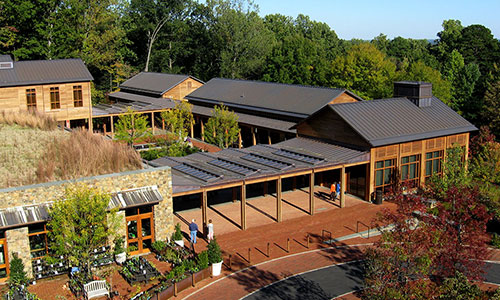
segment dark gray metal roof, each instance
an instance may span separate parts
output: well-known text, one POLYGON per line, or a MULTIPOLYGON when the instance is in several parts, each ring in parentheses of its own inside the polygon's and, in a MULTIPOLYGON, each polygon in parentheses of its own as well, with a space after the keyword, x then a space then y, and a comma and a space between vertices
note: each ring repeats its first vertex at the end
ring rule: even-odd
POLYGON ((221 185, 227 183, 302 171, 357 162, 368 162, 370 158, 369 152, 364 152, 351 149, 306 138, 299 137, 271 145, 258 145, 243 149, 226 149, 213 153, 197 153, 182 157, 162 157, 151 162, 156 166, 172 166, 172 176, 173 194, 200 189, 201 187, 221 185), (195 174, 190 175, 186 172, 177 171, 175 167, 187 164, 214 176, 208 181, 195 174), (295 158, 282 156, 284 150, 296 154, 295 158), (314 163, 304 160, 301 156, 315 158, 314 163), (229 164, 214 163, 214 160, 221 161, 229 164), (249 170, 241 170, 242 165, 249 170), (254 155, 257 159, 247 157, 254 155))
MULTIPOLYGON (((8 227, 12 227, 34 223, 49 221, 49 212, 52 202, 40 204, 25 206, 21 206, 4 209, 0 209, 0 228, 8 227)), ((148 204, 154 204, 163 200, 162 196, 159 192, 157 186, 150 186, 148 187, 143 187, 131 190, 122 191, 112 194, 109 206, 108 207, 109 209, 117 207, 120 208, 124 208, 148 204)))
POLYGON ((92 111, 92 115, 96 117, 106 115, 116 114, 120 114, 127 110, 128 107, 136 111, 149 111, 167 109, 174 108, 176 102, 170 99, 166 98, 156 98, 122 92, 116 92, 109 95, 112 99, 119 101, 112 104, 107 104, 101 103, 93 106, 92 111))
POLYGON ((406 98, 395 98, 331 105, 328 107, 334 111, 368 142, 373 146, 379 146, 436 137, 473 131, 478 129, 437 98, 433 96, 431 106, 423 107, 419 107, 406 98))
POLYGON ((345 89, 339 89, 307 86, 243 80, 215 78, 209 81, 185 97, 189 100, 198 101, 213 104, 218 104, 221 102, 230 107, 271 112, 281 114, 304 118, 315 112, 346 91, 345 89))
POLYGON ((192 76, 186 75, 171 74, 148 72, 141 72, 123 83, 119 86, 122 90, 135 92, 141 92, 153 94, 160 96, 169 90, 173 88, 186 79, 191 78, 198 81, 203 83, 204 82, 192 76))
POLYGON ((94 79, 81 59, 60 59, 58 60, 45 60, 23 61, 13 62, 13 69, 0 69, 0 87, 27 85, 44 84, 90 81, 94 79))
MULTIPOLYGON (((297 124, 294 122, 281 120, 274 118, 268 118, 239 112, 235 112, 236 115, 238 115, 238 123, 248 125, 275 130, 278 131, 286 132, 295 134, 297 130, 290 128, 297 124)), ((213 108, 197 105, 192 105, 192 113, 207 117, 212 117, 213 108)))

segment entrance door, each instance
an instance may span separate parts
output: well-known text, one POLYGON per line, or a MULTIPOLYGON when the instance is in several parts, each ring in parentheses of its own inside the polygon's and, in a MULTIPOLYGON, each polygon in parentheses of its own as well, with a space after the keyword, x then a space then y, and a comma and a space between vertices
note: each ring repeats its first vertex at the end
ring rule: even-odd
POLYGON ((9 265, 7 253, 8 253, 7 248, 7 244, 4 231, 0 231, 0 282, 3 282, 7 280, 7 277, 9 273, 9 265))
POLYGON ((127 209, 126 213, 127 231, 127 246, 131 249, 130 254, 132 255, 150 252, 151 246, 154 241, 153 211, 153 206, 146 206, 137 208, 127 209))

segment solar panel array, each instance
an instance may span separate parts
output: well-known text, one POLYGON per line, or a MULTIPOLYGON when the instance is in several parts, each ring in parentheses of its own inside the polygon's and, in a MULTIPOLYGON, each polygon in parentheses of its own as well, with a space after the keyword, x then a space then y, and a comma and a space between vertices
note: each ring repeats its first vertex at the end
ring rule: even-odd
POLYGON ((263 156, 255 154, 252 153, 241 157, 243 159, 257 163, 263 165, 276 169, 281 170, 283 170, 292 166, 294 165, 292 164, 287 162, 281 161, 274 159, 267 158, 263 156))
POLYGON ((208 162, 208 163, 216 166, 236 173, 245 176, 253 174, 259 171, 259 170, 254 168, 248 167, 238 163, 224 159, 220 158, 213 160, 208 162))
POLYGON ((173 167, 173 169, 206 182, 212 181, 221 178, 222 176, 201 169, 185 163, 181 164, 173 167))
POLYGON ((273 152, 273 154, 281 156, 295 160, 310 164, 316 164, 324 161, 324 159, 322 158, 296 152, 284 149, 280 149, 279 151, 273 152))

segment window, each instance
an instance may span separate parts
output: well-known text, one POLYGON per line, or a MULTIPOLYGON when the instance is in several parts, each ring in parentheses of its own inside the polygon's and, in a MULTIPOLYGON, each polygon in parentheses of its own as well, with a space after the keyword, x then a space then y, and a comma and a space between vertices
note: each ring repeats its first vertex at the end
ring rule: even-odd
POLYGON ((432 175, 442 175, 442 171, 443 151, 433 151, 435 152, 430 152, 426 153, 425 172, 425 178, 426 182, 432 175))
POLYGON ((27 106, 28 110, 32 110, 36 109, 36 90, 34 89, 26 89, 26 94, 27 106))
POLYGON ((51 109, 60 109, 60 101, 59 88, 57 87, 51 87, 50 90, 50 97, 51 109))
POLYGON ((413 187, 417 186, 419 183, 420 155, 412 155, 410 156, 402 157, 401 162, 401 178, 403 183, 407 183, 413 187))
POLYGON ((73 86, 73 93, 74 107, 82 107, 83 105, 82 88, 81 84, 77 86, 73 86))
POLYGON ((376 180, 375 185, 375 189, 384 191, 393 183, 393 179, 395 167, 395 159, 390 159, 386 160, 382 160, 375 163, 375 178, 376 180))
POLYGON ((40 224, 30 225, 28 228, 28 234, 30 247, 31 257, 33 259, 37 259, 44 256, 48 254, 47 231, 45 222, 40 224))

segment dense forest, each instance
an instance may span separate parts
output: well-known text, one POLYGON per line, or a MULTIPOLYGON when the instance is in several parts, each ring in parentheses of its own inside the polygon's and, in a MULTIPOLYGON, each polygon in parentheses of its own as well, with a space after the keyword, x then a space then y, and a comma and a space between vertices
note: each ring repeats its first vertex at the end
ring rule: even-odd
POLYGON ((278 14, 259 16, 257 7, 250 2, 239 0, 208 0, 204 3, 193 0, 0 0, 0 53, 13 55, 16 60, 49 59, 81 57, 95 78, 93 96, 93 102, 103 101, 105 93, 116 89, 120 83, 139 71, 147 71, 189 74, 204 80, 216 77, 238 78, 298 84, 346 88, 367 99, 392 97, 392 83, 396 80, 419 80, 432 82, 435 95, 476 125, 489 125, 496 135, 500 137, 500 43, 484 25, 463 26, 459 20, 445 20, 435 42, 398 37, 390 40, 383 33, 369 41, 340 39, 327 24, 315 21, 302 14, 294 18, 278 14))

